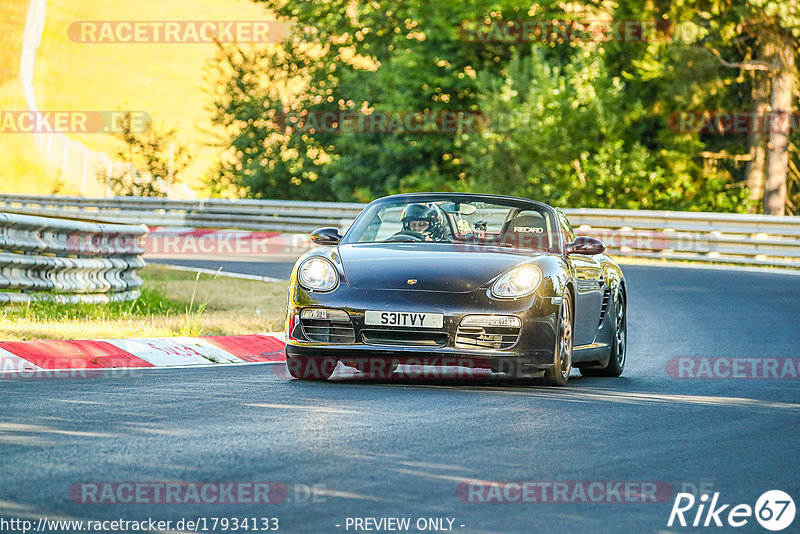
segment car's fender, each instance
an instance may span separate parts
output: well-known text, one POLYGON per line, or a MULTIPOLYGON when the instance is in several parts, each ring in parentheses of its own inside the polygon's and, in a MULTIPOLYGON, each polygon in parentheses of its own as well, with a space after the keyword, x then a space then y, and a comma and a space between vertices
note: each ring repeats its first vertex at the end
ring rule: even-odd
POLYGON ((570 283, 575 277, 574 268, 559 255, 551 254, 538 257, 530 263, 535 265, 542 271, 543 277, 538 294, 544 298, 552 298, 563 297, 565 291, 570 283))

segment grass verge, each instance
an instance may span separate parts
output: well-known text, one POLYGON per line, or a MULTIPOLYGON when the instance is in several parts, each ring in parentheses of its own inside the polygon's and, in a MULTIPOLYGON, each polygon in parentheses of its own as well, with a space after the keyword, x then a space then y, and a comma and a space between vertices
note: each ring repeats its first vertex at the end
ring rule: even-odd
POLYGON ((0 341, 51 339, 87 339, 248 334, 283 330, 286 284, 246 280, 172 270, 158 266, 148 266, 140 272, 145 282, 140 299, 124 303, 64 305, 44 301, 0 307, 0 341))

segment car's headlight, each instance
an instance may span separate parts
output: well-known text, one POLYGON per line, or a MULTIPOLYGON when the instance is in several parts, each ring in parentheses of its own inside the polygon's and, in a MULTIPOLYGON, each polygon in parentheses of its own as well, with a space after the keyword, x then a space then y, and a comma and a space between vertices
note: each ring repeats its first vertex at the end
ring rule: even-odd
POLYGON ((492 285, 491 290, 492 295, 499 298, 519 298, 530 294, 534 292, 541 281, 542 277, 541 271, 535 266, 525 265, 514 269, 504 274, 492 285))
POLYGON ((318 257, 314 257, 306 260, 299 266, 299 281, 301 285, 307 289, 318 291, 329 291, 334 289, 338 285, 339 279, 338 273, 334 265, 326 259, 318 257))

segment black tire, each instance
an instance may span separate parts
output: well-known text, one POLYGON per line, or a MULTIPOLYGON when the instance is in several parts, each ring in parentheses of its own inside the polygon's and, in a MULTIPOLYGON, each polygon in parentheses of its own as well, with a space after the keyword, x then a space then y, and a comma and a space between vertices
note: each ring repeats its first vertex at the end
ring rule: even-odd
POLYGON ((298 358, 287 355, 286 358, 287 370, 292 377, 302 380, 326 380, 330 378, 334 371, 338 362, 335 358, 298 358))
POLYGON ((568 381, 572 366, 573 334, 573 310, 571 294, 566 290, 559 309, 559 316, 557 326, 557 330, 556 341, 554 349, 554 363, 552 367, 547 369, 542 379, 543 385, 562 387, 566 385, 568 381))
POLYGON ((615 321, 611 352, 607 366, 600 368, 583 368, 579 370, 583 376, 596 377, 619 377, 622 373, 625 365, 627 345, 627 317, 625 295, 620 289, 614 311, 615 315, 614 317, 615 321))

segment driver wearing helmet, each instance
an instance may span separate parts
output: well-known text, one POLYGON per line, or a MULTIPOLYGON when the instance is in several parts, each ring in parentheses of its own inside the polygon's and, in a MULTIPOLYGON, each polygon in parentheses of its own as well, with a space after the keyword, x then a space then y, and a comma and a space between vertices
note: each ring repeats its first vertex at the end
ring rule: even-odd
POLYGON ((403 211, 401 217, 403 231, 410 231, 422 234, 426 241, 440 241, 444 240, 444 233, 440 221, 440 217, 435 209, 422 204, 408 204, 403 211))

